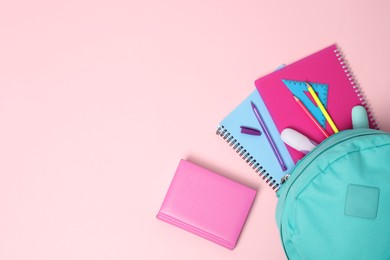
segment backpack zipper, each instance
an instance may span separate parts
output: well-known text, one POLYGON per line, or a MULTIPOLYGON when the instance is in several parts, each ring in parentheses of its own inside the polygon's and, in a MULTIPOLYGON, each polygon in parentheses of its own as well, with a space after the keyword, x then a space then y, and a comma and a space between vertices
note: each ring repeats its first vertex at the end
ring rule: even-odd
MULTIPOLYGON (((277 191, 277 195, 280 199, 283 191, 290 188, 292 184, 296 179, 300 177, 300 175, 293 174, 302 168, 306 168, 308 165, 325 151, 332 147, 349 139, 361 136, 381 133, 382 134, 390 134, 388 133, 371 129, 364 129, 363 131, 359 131, 356 134, 356 130, 345 130, 333 135, 326 139, 319 145, 316 147, 308 154, 300 160, 297 163, 292 171, 288 174, 283 177, 281 181, 283 184, 279 190, 277 191), (336 138, 340 138, 340 140, 337 140, 329 145, 328 144, 336 138)), ((285 195, 287 197, 288 190, 285 195)))
POLYGON ((281 188, 277 191, 277 195, 279 200, 277 207, 277 212, 275 213, 279 215, 277 226, 279 226, 280 234, 282 242, 283 248, 287 257, 288 255, 284 244, 282 228, 283 209, 285 201, 288 195, 291 188, 294 184, 302 175, 305 170, 314 160, 320 156, 325 152, 335 146, 343 142, 357 137, 369 135, 385 134, 389 135, 390 133, 385 132, 371 129, 362 129, 358 131, 354 130, 345 130, 333 135, 325 140, 302 159, 297 163, 295 167, 289 175, 285 178, 285 181, 281 188), (293 174, 296 172, 301 172, 301 174, 293 174))

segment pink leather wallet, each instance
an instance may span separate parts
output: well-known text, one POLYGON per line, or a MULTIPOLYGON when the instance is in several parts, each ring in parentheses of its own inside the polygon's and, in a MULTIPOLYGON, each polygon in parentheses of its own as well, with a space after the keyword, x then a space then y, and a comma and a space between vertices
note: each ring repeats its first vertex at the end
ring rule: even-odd
POLYGON ((232 250, 235 246, 252 204, 257 191, 190 162, 185 160, 181 160, 169 188, 161 207, 157 215, 157 218, 221 245, 232 250))

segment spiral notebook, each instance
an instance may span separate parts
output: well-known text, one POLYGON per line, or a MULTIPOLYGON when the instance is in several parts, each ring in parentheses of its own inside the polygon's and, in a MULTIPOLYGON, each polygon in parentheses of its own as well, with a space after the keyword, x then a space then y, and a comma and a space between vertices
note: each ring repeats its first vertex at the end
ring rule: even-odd
MULTIPOLYGON (((279 133, 286 128, 292 128, 302 133, 314 141, 318 143, 322 142, 325 138, 296 102, 294 96, 298 97, 311 113, 329 134, 335 134, 318 107, 312 99, 310 94, 307 89, 306 82, 311 85, 335 124, 339 131, 352 128, 351 110, 354 106, 359 105, 365 106, 369 114, 370 124, 370 128, 378 128, 374 119, 346 62, 344 56, 336 45, 332 45, 328 47, 272 73, 260 78, 255 81, 255 85, 259 92, 274 122, 279 133)), ((287 148, 292 158, 295 163, 305 155, 288 146, 287 148)))
POLYGON ((281 139, 277 129, 261 97, 256 89, 255 89, 234 109, 219 123, 216 133, 224 139, 251 168, 271 187, 275 190, 279 188, 282 177, 289 173, 294 164, 289 154, 286 146, 281 139), (273 153, 264 133, 260 135, 250 135, 241 133, 241 126, 252 127, 250 128, 261 129, 257 120, 251 107, 252 101, 257 107, 277 148, 288 170, 283 171, 273 153))
POLYGON ((366 107, 370 121, 370 127, 379 129, 359 89, 341 52, 336 45, 332 45, 296 62, 281 68, 255 81, 256 89, 220 122, 216 133, 220 136, 259 174, 273 189, 278 190, 282 177, 289 173, 297 161, 302 158, 303 154, 284 144, 280 136, 281 131, 286 128, 292 128, 304 134, 317 143, 324 141, 324 136, 295 101, 294 96, 298 97, 329 134, 334 134, 307 90, 306 81, 310 84, 337 126, 339 130, 352 129, 351 109, 356 105, 362 105, 366 107), (282 171, 271 148, 264 135, 258 136, 245 135, 240 132, 240 126, 244 125, 259 128, 250 105, 251 100, 255 103, 264 119, 266 125, 283 160, 287 167, 287 171, 282 171))

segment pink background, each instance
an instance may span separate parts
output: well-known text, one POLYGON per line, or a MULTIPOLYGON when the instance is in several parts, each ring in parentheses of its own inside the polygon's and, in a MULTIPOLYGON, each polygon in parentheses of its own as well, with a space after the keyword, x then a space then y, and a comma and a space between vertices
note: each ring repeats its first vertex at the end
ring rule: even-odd
POLYGON ((285 259, 274 219, 276 196, 227 145, 215 135, 216 125, 227 113, 254 89, 254 79, 271 71, 281 63, 289 63, 336 42, 342 48, 383 130, 390 131, 389 105, 390 89, 389 76, 390 44, 390 2, 386 0, 376 1, 303 1, 212 1, 152 0, 142 1, 98 0, 44 1, 0 0, 0 259, 246 259, 285 259), (231 251, 155 219, 180 158, 188 159, 257 189, 258 194, 236 248, 231 251))

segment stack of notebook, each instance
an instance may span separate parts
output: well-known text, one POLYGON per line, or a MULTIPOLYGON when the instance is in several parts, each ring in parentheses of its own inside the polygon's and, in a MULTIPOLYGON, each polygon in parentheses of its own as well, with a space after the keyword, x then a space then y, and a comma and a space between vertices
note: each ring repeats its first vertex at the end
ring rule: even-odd
MULTIPOLYGON (((351 109, 357 105, 365 106, 368 112, 371 128, 378 128, 337 46, 333 45, 287 66, 281 68, 255 81, 256 88, 234 109, 220 122, 216 133, 225 140, 271 188, 278 191, 284 176, 288 175, 295 164, 305 155, 282 142, 281 134, 284 129, 291 128, 303 134, 318 144, 329 136, 339 131, 352 128, 351 109)), ((235 247, 255 197, 256 191, 207 169, 185 160, 181 160, 158 214, 157 218, 230 249, 235 247)))
POLYGON ((315 93, 339 130, 352 129, 351 111, 354 106, 359 105, 365 106, 369 116, 371 128, 378 128, 354 79, 340 51, 336 45, 332 45, 309 56, 275 71, 255 81, 256 89, 221 121, 216 133, 224 139, 249 165, 260 176, 275 190, 279 188, 282 179, 304 155, 283 143, 279 134, 286 128, 292 128, 302 133, 317 143, 322 142, 326 137, 299 106, 295 98, 299 99, 325 131, 331 135, 334 131, 310 94, 307 88, 307 83, 313 88, 315 93), (252 107, 251 102, 256 106, 269 134, 254 135, 241 133, 242 127, 262 129, 252 107), (281 160, 284 164, 285 168, 281 167, 281 160))

